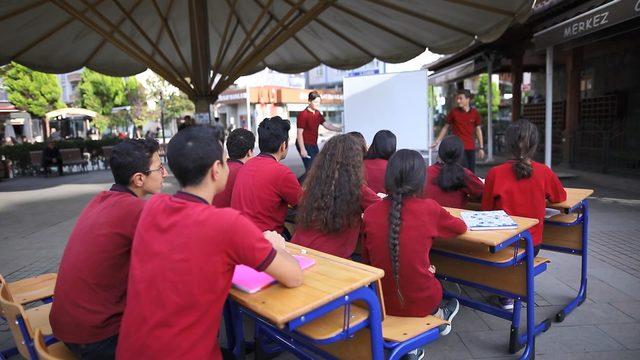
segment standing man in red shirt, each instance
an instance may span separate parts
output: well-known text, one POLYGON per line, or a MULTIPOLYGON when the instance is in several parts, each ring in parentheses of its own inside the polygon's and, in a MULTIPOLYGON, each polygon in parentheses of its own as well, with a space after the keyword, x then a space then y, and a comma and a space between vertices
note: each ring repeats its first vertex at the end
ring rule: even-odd
POLYGON ((229 176, 224 191, 216 195, 213 201, 213 205, 219 208, 227 207, 231 207, 231 198, 236 176, 241 168, 249 159, 253 157, 253 151, 255 144, 255 135, 250 131, 243 128, 238 128, 231 132, 226 142, 228 154, 228 158, 227 162, 229 169, 229 176))
POLYGON ((296 260, 284 248, 284 239, 273 232, 263 233, 237 211, 228 208, 220 209, 210 205, 214 196, 225 188, 228 175, 221 142, 217 138, 216 130, 210 127, 193 125, 177 133, 170 141, 167 151, 168 163, 181 188, 175 195, 159 194, 150 199, 140 217, 132 250, 126 309, 123 317, 117 352, 117 359, 163 359, 173 356, 186 359, 222 359, 217 337, 224 303, 228 295, 235 266, 241 264, 269 274, 286 287, 295 287, 302 284, 302 272, 296 260))
POLYGON ((142 196, 161 192, 163 180, 167 174, 160 160, 157 141, 149 139, 139 140, 126 140, 114 147, 110 160, 110 166, 115 182, 109 191, 103 191, 93 198, 80 215, 67 244, 60 265, 50 317, 54 336, 62 341, 81 359, 114 359, 121 319, 124 311, 132 241, 144 203, 142 196))
POLYGON ((469 90, 463 89, 457 91, 456 102, 458 106, 450 111, 445 120, 445 124, 431 148, 436 148, 451 126, 453 134, 462 139, 464 146, 464 166, 472 172, 475 172, 476 154, 476 149, 474 133, 478 141, 478 155, 481 159, 484 158, 483 136, 481 127, 482 121, 477 109, 470 107, 471 94, 469 90))
POLYGON ((284 222, 289 206, 297 206, 302 194, 302 189, 294 173, 287 167, 279 162, 287 156, 290 125, 288 121, 277 116, 262 120, 258 128, 258 142, 261 153, 247 162, 238 173, 231 198, 231 207, 240 211, 257 225, 261 231, 271 230, 282 234, 289 239, 290 235, 285 232, 284 222))
POLYGON ((306 109, 299 113, 297 120, 297 134, 296 147, 303 161, 305 171, 309 171, 313 160, 319 152, 319 148, 317 143, 318 135, 318 129, 320 125, 331 131, 341 132, 342 128, 325 121, 325 120, 319 109, 321 102, 321 95, 316 91, 311 91, 308 96, 309 105, 306 109))

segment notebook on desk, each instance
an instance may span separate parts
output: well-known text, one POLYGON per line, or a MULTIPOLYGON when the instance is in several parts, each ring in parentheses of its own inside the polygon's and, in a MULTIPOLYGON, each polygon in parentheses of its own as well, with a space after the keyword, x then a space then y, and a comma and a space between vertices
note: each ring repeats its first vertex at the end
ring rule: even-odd
MULTIPOLYGON (((259 272, 245 265, 237 265, 234 272, 232 280, 232 285, 242 291, 252 294, 257 292, 276 281, 273 277, 264 272, 259 272)), ((303 270, 308 268, 315 264, 315 260, 304 256, 294 255, 300 266, 303 270)))
POLYGON ((468 229, 472 231, 505 230, 512 229, 517 229, 518 226, 512 218, 502 210, 497 210, 493 211, 464 211, 459 214, 466 225, 468 229))

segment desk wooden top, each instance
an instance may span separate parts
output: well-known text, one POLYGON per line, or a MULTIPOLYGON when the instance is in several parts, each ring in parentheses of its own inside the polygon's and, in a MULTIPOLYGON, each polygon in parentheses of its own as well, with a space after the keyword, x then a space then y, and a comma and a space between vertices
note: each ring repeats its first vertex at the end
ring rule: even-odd
POLYGON ((313 266, 303 271, 303 285, 297 288, 287 288, 278 283, 272 285, 254 294, 249 294, 234 288, 230 290, 230 295, 234 301, 262 316, 281 329, 286 323, 352 291, 376 281, 384 276, 384 271, 380 269, 341 258, 293 244, 286 243, 287 250, 294 255, 303 255, 313 258, 316 262, 313 266), (304 249, 306 254, 300 253, 304 249))
POLYGON ((557 209, 570 209, 588 197, 595 191, 590 189, 566 188, 565 187, 566 194, 567 192, 567 197, 566 201, 558 203, 553 203, 548 206, 557 209))
MULTIPOLYGON (((467 230, 464 234, 457 236, 454 241, 459 240, 491 246, 496 246, 516 235, 521 233, 538 224, 538 220, 523 217, 511 216, 511 217, 518 225, 518 229, 506 230, 476 231, 471 231, 467 230)), ((460 212, 468 210, 444 207, 448 212, 454 216, 460 218, 460 212)))

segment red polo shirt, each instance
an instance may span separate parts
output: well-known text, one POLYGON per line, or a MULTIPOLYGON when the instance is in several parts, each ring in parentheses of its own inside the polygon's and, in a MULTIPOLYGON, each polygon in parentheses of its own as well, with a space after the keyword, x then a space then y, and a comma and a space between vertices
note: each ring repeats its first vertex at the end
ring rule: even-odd
POLYGON ((465 150, 474 150, 475 148, 474 136, 476 127, 481 125, 481 118, 476 108, 470 108, 470 110, 465 112, 462 108, 456 107, 450 111, 445 120, 447 124, 451 124, 453 134, 459 137, 463 142, 465 150))
POLYGON ((113 185, 110 191, 103 191, 93 198, 81 213, 67 243, 61 262, 54 292, 54 299, 50 315, 50 321, 55 337, 65 342, 83 344, 99 341, 118 334, 122 315, 125 305, 131 246, 137 224, 145 202, 125 187, 120 185, 113 185))
MULTIPOLYGON (((311 228, 297 228, 291 242, 303 246, 344 258, 349 258, 355 250, 361 229, 360 222, 352 227, 337 233, 324 233, 317 229, 311 228)), ((361 207, 363 211, 371 205, 382 200, 374 192, 365 185, 361 186, 361 207)))
POLYGON ((232 159, 228 159, 227 163, 229 167, 229 173, 227 182, 224 190, 220 193, 215 195, 212 204, 216 207, 220 208, 231 207, 231 198, 236 176, 241 167, 244 165, 240 160, 232 159))
POLYGON ((379 193, 386 193, 385 184, 385 179, 386 169, 388 161, 384 159, 364 159, 364 165, 365 169, 364 174, 365 180, 367 184, 374 192, 379 193))
POLYGON ((547 200, 553 203, 566 201, 566 193, 559 179, 550 168, 543 164, 532 161, 533 172, 530 178, 517 180, 513 168, 513 160, 489 169, 486 179, 482 201, 482 210, 489 210, 501 209, 510 215, 538 219, 539 223, 529 230, 534 242, 534 247, 542 244, 542 236, 545 211, 547 200))
POLYGON ((465 232, 467 227, 462 220, 452 216, 433 200, 411 197, 404 200, 401 212, 402 223, 400 228, 399 247, 399 285, 404 301, 402 305, 397 294, 392 268, 388 241, 390 200, 385 200, 371 206, 365 210, 363 220, 364 226, 362 242, 363 259, 373 266, 384 270, 385 274, 382 280, 382 286, 386 311, 390 315, 396 316, 419 317, 433 314, 442 300, 442 288, 440 283, 429 270, 430 264, 429 254, 432 246, 433 238, 450 238, 465 232))
POLYGON ((310 108, 306 108, 298 114, 297 121, 297 129, 303 129, 303 140, 304 144, 313 145, 317 145, 318 131, 319 126, 325 122, 323 115, 317 110, 315 110, 312 112, 308 110, 310 108))
POLYGON ((117 359, 158 359, 167 358, 169 348, 171 353, 185 359, 222 359, 217 339, 223 305, 230 288, 235 265, 244 264, 261 272, 270 265, 277 253, 253 224, 232 209, 219 209, 209 205, 206 201, 194 195, 180 192, 173 196, 160 193, 149 200, 140 218, 133 244, 126 310, 123 318, 118 342, 117 359))
POLYGON ((466 187, 453 191, 443 191, 438 184, 438 178, 443 165, 438 163, 430 166, 427 170, 427 176, 425 180, 424 192, 423 197, 433 199, 440 205, 446 207, 461 208, 465 208, 469 197, 479 198, 482 194, 484 185, 477 176, 476 176, 469 170, 463 167, 466 177, 466 187))
POLYGON ((302 194, 302 189, 294 173, 287 167, 278 162, 271 154, 261 154, 247 161, 238 173, 234 186, 231 202, 231 207, 240 211, 257 225, 261 231, 271 230, 282 234, 284 228, 284 222, 287 212, 288 206, 296 206, 302 194))

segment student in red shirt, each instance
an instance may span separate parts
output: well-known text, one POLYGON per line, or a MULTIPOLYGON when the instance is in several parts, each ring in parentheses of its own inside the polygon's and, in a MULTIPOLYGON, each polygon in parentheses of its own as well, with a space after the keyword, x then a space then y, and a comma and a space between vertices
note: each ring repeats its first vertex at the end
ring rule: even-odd
POLYGON ((389 158, 393 155, 396 150, 396 137, 390 130, 381 130, 376 133, 365 157, 364 166, 365 164, 365 180, 368 186, 376 193, 385 193, 385 174, 389 158))
MULTIPOLYGON (((419 317, 434 315, 450 322, 459 310, 459 302, 454 299, 441 306, 442 296, 442 286, 435 277, 435 269, 430 263, 429 254, 434 238, 451 238, 466 231, 466 226, 463 221, 451 215, 433 200, 418 198, 423 191, 426 169, 422 156, 417 151, 403 149, 398 151, 390 158, 385 178, 386 189, 389 196, 384 200, 371 206, 365 210, 363 220, 363 259, 371 265, 384 270, 385 274, 382 280, 382 289, 387 313, 394 316, 419 317)), ((442 335, 447 335, 452 327, 447 324, 441 331, 442 335)), ((415 358, 421 358, 422 350, 418 348, 415 358)))
POLYGON ((476 136, 479 145, 478 154, 481 159, 484 158, 483 137, 481 125, 482 123, 480 115, 476 108, 470 107, 471 94, 469 90, 463 89, 457 91, 456 102, 458 106, 450 111, 446 118, 445 123, 437 138, 431 147, 435 148, 447 133, 449 127, 452 127, 453 134, 461 138, 464 144, 464 158, 465 156, 464 166, 472 172, 475 172, 476 150, 474 135, 476 136))
POLYGON ((261 231, 272 230, 291 238, 285 231, 284 223, 287 212, 289 206, 296 206, 302 194, 302 189, 294 173, 287 167, 279 162, 287 156, 289 135, 290 123, 277 116, 272 118, 264 119, 258 127, 259 148, 261 153, 247 162, 238 173, 231 198, 231 207, 240 211, 257 225, 261 231))
POLYGON ((263 233, 237 211, 228 208, 220 209, 210 205, 214 196, 224 189, 228 175, 228 167, 224 161, 222 144, 216 137, 216 130, 210 127, 193 125, 177 133, 170 141, 167 151, 168 163, 182 190, 174 195, 159 194, 149 200, 140 218, 133 245, 126 308, 122 322, 117 352, 117 359, 166 359, 168 348, 173 356, 188 359, 222 359, 217 339, 223 305, 228 295, 235 266, 241 264, 266 272, 288 287, 300 286, 302 282, 302 272, 296 260, 284 250, 284 239, 272 232, 263 233))
POLYGON ((158 155, 158 143, 150 139, 140 140, 126 140, 114 147, 110 160, 110 166, 115 182, 109 191, 103 191, 93 198, 80 215, 70 236, 61 261, 56 284, 50 318, 54 336, 64 342, 71 351, 81 358, 114 359, 122 315, 124 311, 132 241, 137 224, 144 205, 143 196, 161 192, 163 180, 167 175, 158 155))
POLYGON ((426 179, 424 197, 433 199, 441 205, 446 207, 461 208, 465 207, 469 198, 474 198, 479 199, 482 194, 484 183, 470 171, 462 166, 461 162, 463 154, 463 145, 461 140, 453 134, 443 139, 438 150, 439 162, 429 167, 426 179))
MULTIPOLYGON (((538 131, 535 125, 523 118, 509 125, 506 131, 505 138, 512 159, 503 164, 490 169, 487 175, 482 200, 482 210, 489 210, 503 209, 509 215, 538 219, 539 223, 529 230, 533 240, 534 250, 534 256, 538 254, 542 240, 542 236, 545 212, 547 202, 561 202, 566 200, 566 192, 559 179, 550 168, 545 165, 532 160, 538 144, 538 131)), ((513 299, 500 298, 501 304, 505 309, 513 309, 513 299)))
POLYGON ((216 195, 213 201, 213 205, 219 208, 227 207, 231 207, 231 198, 236 176, 241 167, 253 156, 253 150, 255 146, 255 136, 250 130, 239 128, 231 132, 226 141, 227 149, 229 158, 228 158, 227 162, 229 169, 229 176, 224 191, 216 195))
POLYGON ((370 205, 381 200, 378 196, 364 184, 362 159, 363 155, 361 145, 354 137, 346 134, 335 136, 328 140, 309 171, 304 183, 304 192, 298 208, 297 219, 297 226, 292 242, 340 257, 349 258, 355 250, 360 231, 362 211, 370 205))
POLYGON ((297 116, 297 134, 296 147, 303 161, 305 172, 309 170, 314 159, 320 151, 317 143, 318 135, 318 129, 320 125, 331 131, 341 132, 341 127, 332 124, 326 121, 319 110, 321 102, 321 95, 316 91, 311 91, 308 96, 309 105, 297 116))

